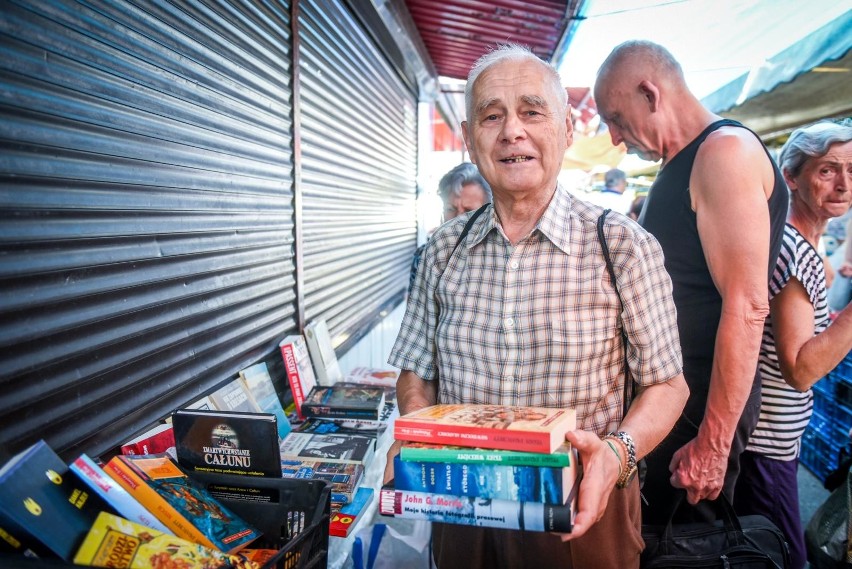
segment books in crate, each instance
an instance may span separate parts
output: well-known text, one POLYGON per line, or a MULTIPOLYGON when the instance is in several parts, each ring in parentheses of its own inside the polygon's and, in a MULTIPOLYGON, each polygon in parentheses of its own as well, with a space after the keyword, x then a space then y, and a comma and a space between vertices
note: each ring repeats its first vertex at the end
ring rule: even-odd
POLYGON ((565 434, 576 428, 576 414, 574 410, 533 407, 463 404, 440 404, 421 409, 396 418, 394 425, 394 436, 397 440, 542 453, 554 453, 565 441, 565 434))

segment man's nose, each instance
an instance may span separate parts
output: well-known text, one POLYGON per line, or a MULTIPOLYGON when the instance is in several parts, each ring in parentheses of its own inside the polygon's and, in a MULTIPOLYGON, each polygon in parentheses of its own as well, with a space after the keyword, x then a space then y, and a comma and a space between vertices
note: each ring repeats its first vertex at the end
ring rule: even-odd
POLYGON ((512 142, 520 138, 523 138, 525 134, 523 123, 517 115, 513 114, 507 114, 504 120, 502 131, 503 139, 509 142, 512 142))
POLYGON ((608 124, 608 128, 613 146, 618 146, 623 140, 623 138, 617 128, 616 128, 608 124))

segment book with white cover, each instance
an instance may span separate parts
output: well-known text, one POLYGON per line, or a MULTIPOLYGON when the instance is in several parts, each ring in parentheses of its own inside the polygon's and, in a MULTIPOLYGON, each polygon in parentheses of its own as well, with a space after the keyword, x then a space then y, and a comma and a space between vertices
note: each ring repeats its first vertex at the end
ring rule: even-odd
POLYGON ((321 319, 312 322, 306 325, 304 332, 311 358, 316 374, 318 384, 322 386, 330 386, 337 382, 342 380, 343 376, 331 340, 326 321, 321 319))

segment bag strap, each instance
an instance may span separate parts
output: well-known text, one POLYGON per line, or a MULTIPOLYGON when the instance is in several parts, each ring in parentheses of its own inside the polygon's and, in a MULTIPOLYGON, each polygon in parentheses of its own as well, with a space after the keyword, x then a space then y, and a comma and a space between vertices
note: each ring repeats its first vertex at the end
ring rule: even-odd
MULTIPOLYGON (((723 525, 729 546, 744 545, 749 541, 743 530, 738 517, 732 505, 724 493, 720 493, 719 497, 715 501, 704 500, 715 509, 717 517, 722 520, 723 525)), ((675 539, 673 532, 673 518, 685 501, 686 492, 683 490, 678 492, 667 523, 660 538, 659 546, 661 554, 668 554, 672 552, 675 539)))
POLYGON ((469 232, 477 218, 481 215, 490 204, 490 201, 474 211, 474 212, 468 220, 465 225, 462 232, 459 237, 448 259, 449 260, 455 252, 461 243, 467 236, 469 232))
MULTIPOLYGON (((621 320, 621 314, 624 310, 624 303, 618 287, 614 268, 611 258, 609 248, 606 241, 604 231, 604 226, 606 217, 611 210, 606 208, 597 220, 597 235, 603 254, 610 280, 618 298, 620 307, 619 316, 619 320, 621 320)), ((633 388, 627 358, 629 343, 627 335, 622 321, 620 332, 624 350, 624 380, 623 411, 622 420, 626 415, 632 398, 633 388)))

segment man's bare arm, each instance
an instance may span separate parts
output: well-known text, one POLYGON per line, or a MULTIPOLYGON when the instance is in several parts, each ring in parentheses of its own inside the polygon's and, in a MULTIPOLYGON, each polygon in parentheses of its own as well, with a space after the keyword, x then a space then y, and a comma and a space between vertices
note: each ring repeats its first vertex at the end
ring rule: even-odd
POLYGON ((722 489, 733 438, 754 380, 764 321, 768 313, 768 276, 770 225, 767 198, 774 182, 772 165, 756 138, 743 129, 725 129, 710 136, 701 147, 691 179, 690 194, 696 214, 699 235, 711 275, 722 298, 722 312, 718 328, 706 412, 696 438, 676 452, 672 460, 673 485, 687 489, 688 500, 693 503, 705 498, 716 499, 722 489))
MULTIPOLYGON (((404 370, 397 381, 396 389, 397 403, 401 415, 412 412, 437 403, 437 381, 428 381, 421 379, 414 371, 404 370)), ((399 453, 401 442, 395 441, 388 450, 387 461, 384 474, 383 483, 386 483, 393 478, 393 458, 399 453)))

